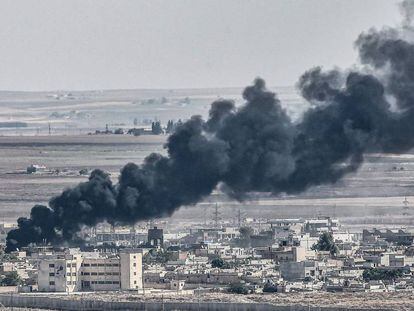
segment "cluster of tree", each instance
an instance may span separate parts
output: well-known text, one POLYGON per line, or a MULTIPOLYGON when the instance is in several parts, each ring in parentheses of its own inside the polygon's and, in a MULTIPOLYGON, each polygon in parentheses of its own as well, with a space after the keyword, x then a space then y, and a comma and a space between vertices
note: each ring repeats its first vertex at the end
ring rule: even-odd
MULTIPOLYGON (((167 123, 166 127, 163 127, 162 123, 159 121, 151 121, 151 134, 155 135, 159 135, 164 133, 166 134, 170 134, 174 132, 177 127, 183 124, 180 118, 176 123, 172 120, 168 120, 167 123)), ((132 128, 134 129, 129 129, 127 133, 130 134, 137 136, 145 133, 145 130, 141 128, 132 128)), ((135 118, 133 124, 134 122, 134 126, 138 126, 138 120, 139 119, 135 118)))
POLYGON ((12 272, 7 272, 4 274, 0 276, 0 286, 16 286, 22 284, 22 280, 21 279, 16 271, 10 271, 12 272))
POLYGON ((145 264, 156 263, 165 263, 171 260, 171 253, 163 250, 162 249, 158 250, 154 249, 151 249, 150 251, 143 256, 143 261, 145 264))
POLYGON ((332 234, 328 232, 324 232, 319 238, 318 242, 312 246, 313 251, 314 250, 321 251, 329 251, 331 255, 334 255, 339 253, 339 249, 335 243, 332 234))
POLYGON ((363 278, 365 281, 376 280, 383 280, 394 281, 395 279, 403 276, 404 272, 402 269, 385 269, 371 268, 363 271, 363 278))
POLYGON ((167 127, 165 129, 166 133, 169 134, 173 133, 177 127, 181 126, 183 123, 181 119, 180 119, 176 122, 172 121, 174 120, 169 120, 167 123, 167 127))
POLYGON ((263 292, 268 293, 273 293, 277 292, 277 287, 273 283, 267 282, 266 282, 263 288, 263 292))
POLYGON ((161 122, 159 121, 154 121, 156 122, 152 122, 151 129, 152 134, 157 135, 159 135, 163 133, 163 128, 162 130, 161 122))
POLYGON ((215 257, 211 262, 212 267, 215 268, 223 269, 227 269, 231 268, 231 267, 230 263, 226 262, 226 261, 219 257, 215 257))
POLYGON ((12 253, 6 253, 4 249, 4 247, 0 246, 0 263, 3 262, 9 261, 13 261, 17 260, 17 256, 12 253))
POLYGON ((119 129, 115 129, 113 133, 119 135, 123 135, 124 134, 124 130, 121 128, 117 128, 119 129))
POLYGON ((110 131, 107 123, 106 126, 105 131, 96 130, 95 133, 96 135, 103 134, 113 134, 122 135, 124 134, 124 130, 122 128, 118 128, 112 131, 111 129, 110 131))
POLYGON ((250 291, 248 287, 245 283, 237 282, 239 283, 235 283, 231 284, 228 290, 230 293, 239 294, 243 294, 245 295, 250 293, 250 291))

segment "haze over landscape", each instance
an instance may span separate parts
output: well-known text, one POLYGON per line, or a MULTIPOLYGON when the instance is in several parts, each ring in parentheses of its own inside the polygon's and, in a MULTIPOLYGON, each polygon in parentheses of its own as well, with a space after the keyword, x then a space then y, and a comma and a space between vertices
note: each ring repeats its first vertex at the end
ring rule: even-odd
POLYGON ((27 308, 70 310, 250 310, 402 311, 413 310, 414 268, 414 0, 72 0, 4 0, 0 14, 0 309, 27 308))
POLYGON ((2 2, 0 17, 1 58, 0 90, 34 91, 69 90, 132 89, 243 87, 259 76, 268 81, 269 86, 293 86, 303 72, 317 64, 327 67, 337 66, 346 68, 355 63, 357 54, 352 44, 361 31, 373 27, 396 26, 401 18, 396 0, 320 0, 316 6, 312 1, 274 1, 270 0, 248 1, 229 0, 197 1, 186 0, 170 1, 121 0, 113 1, 74 0, 17 1, 7 0, 2 2))

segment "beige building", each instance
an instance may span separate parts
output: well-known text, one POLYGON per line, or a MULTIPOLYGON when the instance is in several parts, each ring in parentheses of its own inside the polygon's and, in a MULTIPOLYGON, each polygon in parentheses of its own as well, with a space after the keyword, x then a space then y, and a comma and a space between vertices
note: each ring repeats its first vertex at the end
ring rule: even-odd
POLYGON ((134 249, 122 250, 119 254, 103 254, 95 252, 82 252, 75 250, 71 250, 67 253, 50 255, 39 259, 38 280, 38 285, 39 291, 50 292, 96 291, 133 290, 138 290, 142 289, 142 251, 134 249))

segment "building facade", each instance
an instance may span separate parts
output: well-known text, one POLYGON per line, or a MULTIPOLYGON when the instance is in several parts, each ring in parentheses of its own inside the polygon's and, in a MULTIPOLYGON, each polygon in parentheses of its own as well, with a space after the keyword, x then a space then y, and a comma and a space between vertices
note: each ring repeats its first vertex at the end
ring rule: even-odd
POLYGON ((142 250, 123 250, 118 254, 102 254, 94 252, 82 252, 72 251, 68 253, 50 255, 39 259, 38 280, 38 285, 39 291, 48 292, 98 291, 131 290, 138 290, 142 289, 142 250))

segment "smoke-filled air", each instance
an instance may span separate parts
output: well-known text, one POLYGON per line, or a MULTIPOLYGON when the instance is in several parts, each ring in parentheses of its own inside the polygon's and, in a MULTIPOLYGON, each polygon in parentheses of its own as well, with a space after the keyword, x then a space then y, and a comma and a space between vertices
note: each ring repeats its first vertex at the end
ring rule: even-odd
POLYGON ((32 208, 30 218, 18 218, 18 229, 12 230, 7 236, 7 250, 11 251, 35 243, 45 243, 58 244, 74 240, 82 227, 95 225, 104 221, 115 224, 131 224, 144 220, 171 215, 182 206, 196 204, 217 188, 240 201, 251 192, 289 193, 299 193, 315 185, 335 183, 346 174, 357 170, 363 161, 365 151, 403 153, 414 147, 414 50, 412 25, 414 8, 413 2, 407 0, 401 4, 404 20, 400 28, 372 29, 363 33, 357 38, 355 46, 359 53, 360 62, 352 69, 343 71, 338 69, 326 71, 319 67, 312 68, 300 77, 297 86, 302 95, 311 105, 299 121, 292 121, 275 94, 266 89, 265 81, 259 78, 243 92, 244 104, 238 108, 230 100, 219 100, 212 103, 207 121, 196 115, 177 128, 164 145, 168 155, 150 154, 141 165, 129 163, 122 168, 118 183, 114 184, 106 173, 98 169, 92 172, 88 180, 51 199, 48 206, 37 205, 32 208))

